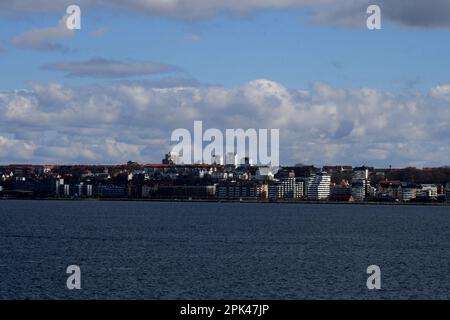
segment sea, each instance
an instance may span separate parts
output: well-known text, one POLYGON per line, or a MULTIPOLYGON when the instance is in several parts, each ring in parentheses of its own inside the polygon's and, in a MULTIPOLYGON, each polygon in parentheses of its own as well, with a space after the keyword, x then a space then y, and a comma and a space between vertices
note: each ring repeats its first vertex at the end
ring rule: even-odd
POLYGON ((450 207, 427 206, 320 204, 216 203, 182 202, 0 200, 0 299, 266 299, 450 299, 450 207), (372 273, 367 271, 369 266, 378 266, 379 289, 369 289, 367 282, 372 273), (68 289, 69 278, 74 275, 69 266, 77 266, 80 289, 68 289))

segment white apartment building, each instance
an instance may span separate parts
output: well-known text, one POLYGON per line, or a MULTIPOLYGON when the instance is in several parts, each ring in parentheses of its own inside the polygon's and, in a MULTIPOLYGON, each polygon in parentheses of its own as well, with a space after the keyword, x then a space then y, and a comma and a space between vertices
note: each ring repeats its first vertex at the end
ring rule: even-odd
POLYGON ((299 199, 303 197, 304 193, 304 181, 297 181, 295 177, 290 177, 278 182, 273 184, 270 184, 268 192, 269 194, 269 198, 274 199, 299 199))
POLYGON ((438 194, 437 186, 433 184, 422 184, 421 187, 421 195, 426 196, 431 198, 435 198, 439 195, 438 194))
POLYGON ((321 173, 316 175, 311 176, 308 181, 308 190, 307 195, 308 199, 315 200, 323 200, 328 198, 330 194, 330 190, 331 176, 324 172, 321 173))
POLYGON ((367 179, 364 177, 360 178, 356 178, 352 179, 352 196, 355 201, 364 201, 366 197, 368 187, 369 183, 367 179))

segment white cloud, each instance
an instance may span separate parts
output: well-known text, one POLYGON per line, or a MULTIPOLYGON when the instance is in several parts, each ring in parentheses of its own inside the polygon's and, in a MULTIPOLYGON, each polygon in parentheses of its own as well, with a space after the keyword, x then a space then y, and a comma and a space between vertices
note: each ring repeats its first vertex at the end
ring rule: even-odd
POLYGON ((450 85, 440 85, 431 89, 431 94, 434 98, 438 99, 442 99, 450 101, 450 85))
POLYGON ((0 153, 0 161, 75 163, 114 163, 126 161, 130 159, 142 162, 157 162, 170 148, 170 133, 177 128, 186 128, 192 130, 194 120, 203 120, 204 128, 280 128, 281 162, 285 164, 301 163, 328 164, 338 163, 384 165, 450 165, 450 126, 450 110, 446 98, 450 90, 445 86, 432 87, 429 94, 423 95, 399 96, 380 90, 368 88, 350 89, 335 88, 320 82, 315 83, 307 90, 291 90, 278 83, 267 80, 255 80, 234 88, 181 86, 155 87, 145 83, 127 82, 110 85, 83 87, 68 87, 56 83, 32 85, 31 91, 4 92, 0 97, 0 136, 6 139, 2 142, 11 152, 0 153))
POLYGON ((21 140, 11 139, 0 135, 0 161, 7 158, 11 161, 16 161, 20 162, 24 159, 30 159, 34 156, 33 151, 34 153, 34 146, 21 140))
POLYGON ((65 21, 66 17, 63 17, 56 26, 46 28, 36 29, 31 30, 21 34, 17 36, 13 39, 13 44, 18 47, 30 49, 43 50, 65 50, 65 48, 61 45, 60 41, 66 40, 70 38, 74 35, 75 31, 67 29, 65 21))

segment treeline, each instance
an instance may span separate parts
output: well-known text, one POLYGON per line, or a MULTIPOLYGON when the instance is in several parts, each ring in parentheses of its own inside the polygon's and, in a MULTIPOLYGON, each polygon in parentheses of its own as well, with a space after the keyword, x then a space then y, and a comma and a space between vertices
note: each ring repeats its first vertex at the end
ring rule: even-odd
POLYGON ((407 168, 403 169, 395 169, 385 172, 385 177, 378 175, 371 175, 371 181, 377 182, 384 179, 393 180, 397 180, 414 183, 421 184, 440 184, 444 185, 450 182, 450 168, 434 168, 431 170, 422 170, 415 168, 407 168))

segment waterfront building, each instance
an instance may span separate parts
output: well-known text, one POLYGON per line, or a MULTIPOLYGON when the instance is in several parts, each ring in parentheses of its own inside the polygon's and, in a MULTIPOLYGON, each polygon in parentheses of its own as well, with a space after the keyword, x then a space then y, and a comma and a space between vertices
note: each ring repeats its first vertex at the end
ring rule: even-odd
POLYGON ((371 188, 369 178, 369 168, 365 167, 358 167, 360 168, 355 168, 355 169, 352 180, 352 195, 355 201, 364 201, 371 193, 371 188))
POLYGON ((58 196, 63 196, 64 194, 64 179, 57 179, 55 182, 55 195, 58 196))
POLYGON ((363 186, 354 186, 353 185, 351 195, 352 193, 352 198, 356 201, 364 201, 366 197, 366 188, 363 186))
POLYGON ((112 197, 125 197, 127 194, 127 187, 123 185, 119 185, 110 184, 106 185, 99 185, 94 188, 94 193, 96 196, 109 198, 112 197))
MULTIPOLYGON (((366 197, 369 193, 369 189, 370 185, 369 181, 364 178, 356 178, 352 179, 352 195, 354 200, 357 201, 364 201, 366 197)), ((365 176, 364 174, 361 176, 365 176)))
POLYGON ((91 184, 87 184, 83 182, 79 183, 74 185, 73 186, 72 190, 68 190, 72 193, 69 194, 76 197, 92 197, 93 195, 93 187, 91 184))
POLYGON ((420 196, 424 197, 433 198, 437 198, 438 194, 438 189, 436 185, 434 184, 422 184, 421 187, 420 196))
POLYGON ((421 186, 419 185, 407 183, 403 184, 402 185, 402 201, 410 201, 416 198, 421 189, 421 186))
POLYGON ((399 181, 390 181, 386 180, 379 183, 377 189, 377 196, 380 197, 396 199, 402 199, 402 183, 399 181))
POLYGON ((203 199, 214 198, 216 191, 216 185, 198 185, 200 186, 192 185, 194 186, 188 185, 184 185, 182 186, 159 186, 156 191, 152 195, 152 197, 157 198, 165 198, 196 199, 203 199))
POLYGON ((352 192, 352 188, 348 181, 344 180, 342 180, 340 184, 336 185, 331 185, 330 190, 330 195, 329 200, 332 201, 343 201, 347 202, 349 201, 353 201, 352 192))
POLYGON ((346 180, 342 180, 340 184, 334 185, 334 184, 330 186, 330 195, 331 197, 336 196, 344 196, 351 195, 351 193, 352 189, 350 184, 346 180))
POLYGON ((225 170, 221 169, 222 170, 217 170, 211 173, 210 175, 212 179, 220 180, 224 180, 228 179, 228 174, 225 170))
POLYGON ((325 172, 321 172, 321 173, 311 176, 308 181, 308 188, 307 195, 308 199, 313 200, 322 200, 326 199, 330 196, 330 192, 331 176, 325 172))
POLYGON ((252 182, 238 182, 235 181, 231 182, 222 182, 216 186, 216 197, 223 199, 227 198, 231 199, 248 198, 267 198, 268 190, 267 184, 260 184, 252 182))
POLYGON ((296 179, 296 178, 292 176, 287 178, 280 181, 272 182, 269 186, 269 199, 301 199, 304 195, 304 182, 296 179))

